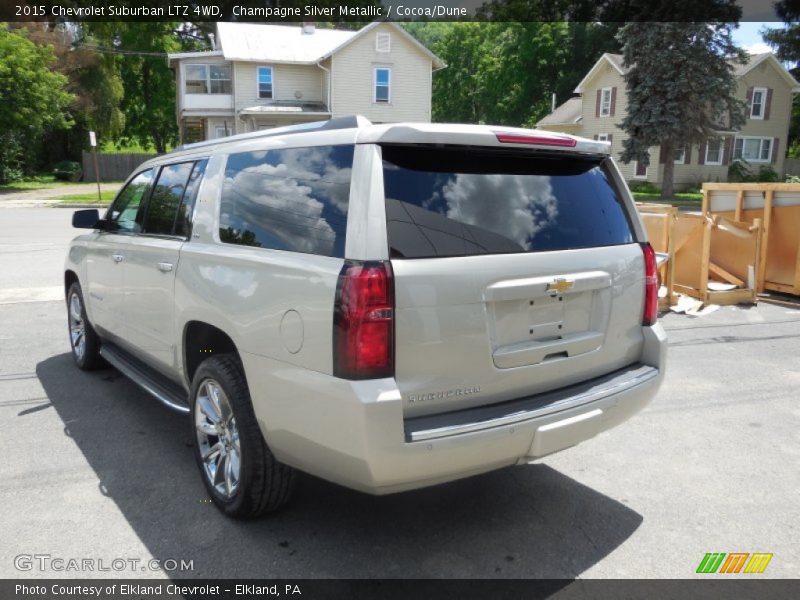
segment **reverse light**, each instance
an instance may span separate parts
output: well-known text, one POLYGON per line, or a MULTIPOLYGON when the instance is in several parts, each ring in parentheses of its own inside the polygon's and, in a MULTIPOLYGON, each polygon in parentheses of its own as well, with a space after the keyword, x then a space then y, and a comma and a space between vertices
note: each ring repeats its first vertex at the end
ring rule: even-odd
POLYGON ((334 376, 347 379, 365 379, 389 377, 394 376, 394 295, 393 274, 389 262, 366 262, 346 261, 339 275, 334 310, 333 343, 333 366, 334 376))
POLYGON ((545 136, 525 134, 507 133, 496 132, 495 134, 498 141, 502 143, 511 143, 524 144, 541 145, 563 147, 576 147, 576 140, 571 138, 554 136, 545 136))
POLYGON ((659 287, 657 267, 656 254, 652 247, 649 243, 642 243, 641 246, 643 252, 645 265, 645 295, 642 325, 646 326, 650 326, 656 323, 658 315, 658 291, 659 287))

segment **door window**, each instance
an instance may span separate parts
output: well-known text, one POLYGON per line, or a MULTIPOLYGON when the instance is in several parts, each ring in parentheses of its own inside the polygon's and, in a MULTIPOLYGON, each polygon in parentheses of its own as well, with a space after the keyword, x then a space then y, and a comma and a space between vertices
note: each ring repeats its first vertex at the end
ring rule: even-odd
POLYGON ((185 162, 165 166, 161 168, 158 178, 147 207, 144 225, 144 232, 149 234, 166 235, 172 235, 174 223, 191 173, 195 162, 185 162))
POLYGON ((139 210, 146 193, 149 189, 153 176, 153 169, 148 169, 135 176, 118 195, 105 217, 116 225, 116 231, 138 233, 141 229, 141 219, 139 210))
POLYGON ((186 238, 190 235, 191 229, 193 210, 200 184, 202 180, 208 160, 204 159, 195 163, 190 176, 180 205, 177 212, 173 234, 179 236, 186 238))

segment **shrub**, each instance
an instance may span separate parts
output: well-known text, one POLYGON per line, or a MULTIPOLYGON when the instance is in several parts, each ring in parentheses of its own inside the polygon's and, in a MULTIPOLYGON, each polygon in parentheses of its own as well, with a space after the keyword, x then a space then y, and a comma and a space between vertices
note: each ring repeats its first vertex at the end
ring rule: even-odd
POLYGON ((637 181, 629 183, 629 187, 632 192, 650 194, 660 194, 660 189, 656 186, 650 182, 644 181, 637 181))
POLYGON ((82 169, 79 163, 71 161, 60 161, 53 166, 53 174, 56 179, 63 181, 76 181, 80 180, 82 173, 82 169))
POLYGON ((760 166, 757 172, 753 171, 752 166, 746 161, 742 159, 737 159, 732 162, 728 169, 728 181, 733 182, 776 182, 781 179, 775 170, 771 166, 765 165, 760 166))

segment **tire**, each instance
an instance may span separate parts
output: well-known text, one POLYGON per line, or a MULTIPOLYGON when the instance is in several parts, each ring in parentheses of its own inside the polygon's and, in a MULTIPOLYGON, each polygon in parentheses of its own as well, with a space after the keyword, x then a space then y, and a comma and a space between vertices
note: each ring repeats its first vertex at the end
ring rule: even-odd
POLYGON ((195 457, 204 483, 215 505, 228 516, 240 519, 249 519, 277 510, 288 502, 293 492, 295 476, 293 469, 277 461, 268 447, 255 417, 248 388, 240 361, 233 354, 219 354, 203 361, 194 375, 190 393, 191 417, 195 457))
POLYGON ((104 367, 108 364, 100 355, 101 340, 91 325, 86 314, 85 305, 80 284, 76 281, 70 286, 66 297, 69 335, 72 354, 75 363, 80 369, 88 371, 104 367))

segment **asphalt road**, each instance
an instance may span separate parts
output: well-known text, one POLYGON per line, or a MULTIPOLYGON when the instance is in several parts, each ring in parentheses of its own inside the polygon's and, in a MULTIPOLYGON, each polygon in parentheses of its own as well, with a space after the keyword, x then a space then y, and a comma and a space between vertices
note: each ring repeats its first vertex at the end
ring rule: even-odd
POLYGON ((665 316, 671 344, 666 382, 655 402, 632 420, 581 445, 528 467, 517 467, 429 489, 385 497, 371 497, 309 477, 302 477, 295 502, 281 513, 248 524, 225 519, 208 502, 190 450, 190 433, 186 418, 168 411, 112 369, 86 374, 72 365, 60 292, 65 245, 75 232, 69 228, 69 209, 0 209, 0 487, 0 577, 165 576, 164 570, 140 571, 149 559, 193 561, 193 569, 170 571, 168 576, 289 577, 427 577, 692 578, 705 552, 772 552, 774 557, 763 577, 797 577, 800 564, 800 310, 761 303, 757 308, 727 307, 705 317, 665 316), (142 560, 137 567, 111 573, 16 569, 15 556, 36 554, 101 561, 107 569, 115 558, 142 560))

